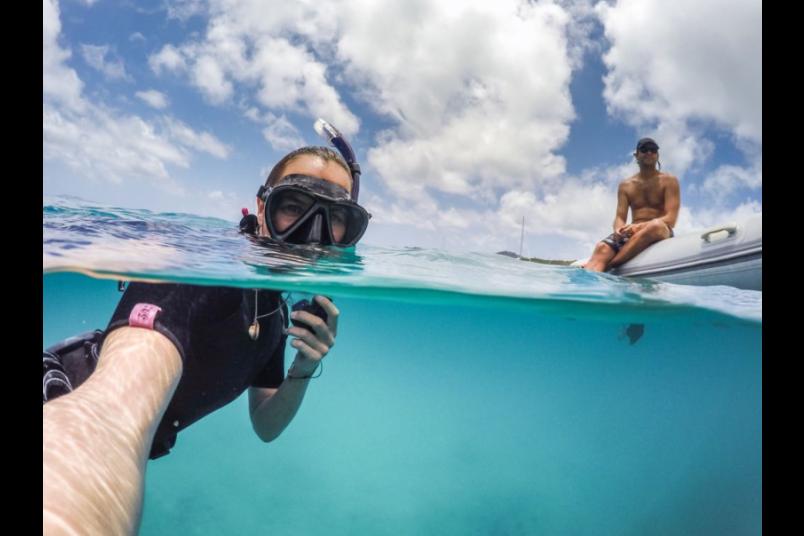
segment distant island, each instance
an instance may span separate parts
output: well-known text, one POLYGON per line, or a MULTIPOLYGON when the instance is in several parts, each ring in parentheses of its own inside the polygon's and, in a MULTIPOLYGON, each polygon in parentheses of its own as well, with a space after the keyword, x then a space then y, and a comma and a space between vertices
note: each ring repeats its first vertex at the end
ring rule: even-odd
POLYGON ((567 266, 571 265, 575 261, 571 260, 551 260, 538 258, 532 257, 534 258, 519 257, 519 255, 513 252, 509 251, 501 251, 496 254, 526 261, 533 262, 550 265, 556 265, 567 266))

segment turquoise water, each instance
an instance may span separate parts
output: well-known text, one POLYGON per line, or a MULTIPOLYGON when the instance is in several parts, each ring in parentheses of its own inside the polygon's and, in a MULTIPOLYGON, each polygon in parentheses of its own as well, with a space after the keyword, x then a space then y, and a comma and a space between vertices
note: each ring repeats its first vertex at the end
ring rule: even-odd
POLYGON ((721 287, 691 287, 635 281, 563 267, 538 265, 489 254, 456 254, 412 248, 395 250, 360 245, 356 251, 335 257, 300 256, 297 252, 270 252, 231 231, 232 223, 180 214, 158 214, 93 206, 77 200, 46 200, 44 211, 44 345, 105 324, 119 298, 116 277, 311 291, 332 296, 342 312, 338 340, 321 377, 313 381, 299 415, 277 441, 262 444, 251 429, 245 395, 182 432, 171 455, 148 463, 142 534, 484 534, 757 534, 761 532, 761 293, 721 287), (642 337, 632 342, 625 330, 636 323, 644 326, 642 337))

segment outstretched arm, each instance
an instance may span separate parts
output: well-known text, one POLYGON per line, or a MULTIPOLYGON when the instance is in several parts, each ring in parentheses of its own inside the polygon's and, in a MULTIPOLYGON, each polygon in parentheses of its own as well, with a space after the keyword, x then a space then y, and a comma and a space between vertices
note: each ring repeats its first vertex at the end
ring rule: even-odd
POLYGON ((175 345, 161 333, 143 328, 123 327, 109 333, 104 343, 96 371, 74 391, 51 401, 43 406, 43 534, 136 534, 140 521, 145 467, 155 431, 179 381, 182 369, 181 357, 175 345))

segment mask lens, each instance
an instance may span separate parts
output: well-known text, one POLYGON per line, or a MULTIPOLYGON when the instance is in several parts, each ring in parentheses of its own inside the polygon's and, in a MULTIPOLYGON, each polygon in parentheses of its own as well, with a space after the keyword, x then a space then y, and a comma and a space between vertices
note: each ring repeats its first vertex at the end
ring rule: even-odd
POLYGON ((269 203, 268 210, 274 226, 277 232, 281 233, 287 230, 301 218, 314 204, 315 200, 312 196, 297 190, 285 190, 278 192, 272 196, 269 203))
POLYGON ((347 209, 343 206, 335 205, 330 208, 330 224, 334 242, 338 243, 342 243, 346 237, 350 219, 347 209))
POLYGON ((359 206, 348 202, 335 201, 295 186, 280 187, 269 195, 266 204, 266 216, 272 224, 271 232, 274 237, 287 242, 298 244, 313 243, 330 244, 342 247, 354 245, 361 237, 368 225, 368 213, 359 206))
POLYGON ((333 204, 330 208, 330 223, 332 231, 334 243, 340 245, 352 245, 361 237, 367 226, 368 220, 366 213, 355 206, 344 204, 333 204))

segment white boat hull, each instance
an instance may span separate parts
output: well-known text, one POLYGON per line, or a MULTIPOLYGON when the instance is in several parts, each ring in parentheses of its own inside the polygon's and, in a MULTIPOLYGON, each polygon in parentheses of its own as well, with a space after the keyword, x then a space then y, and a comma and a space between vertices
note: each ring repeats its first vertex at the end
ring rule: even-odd
POLYGON ((762 232, 761 213, 738 222, 733 222, 717 226, 702 232, 693 232, 655 243, 630 261, 609 272, 615 275, 643 278, 679 284, 708 286, 713 285, 726 285, 749 290, 762 290, 762 232))

